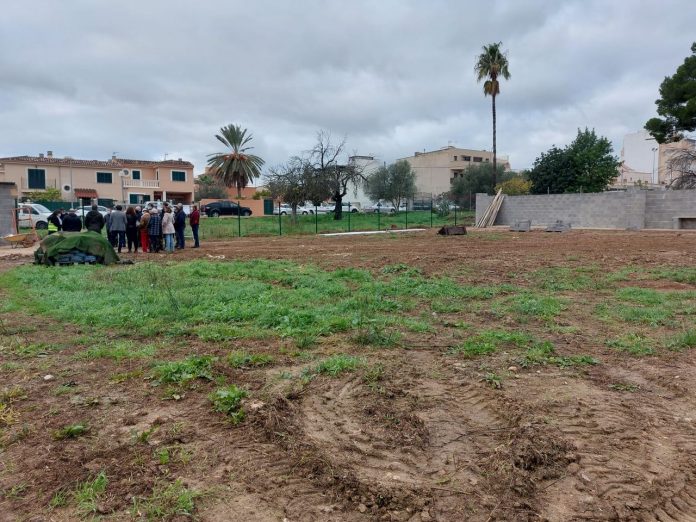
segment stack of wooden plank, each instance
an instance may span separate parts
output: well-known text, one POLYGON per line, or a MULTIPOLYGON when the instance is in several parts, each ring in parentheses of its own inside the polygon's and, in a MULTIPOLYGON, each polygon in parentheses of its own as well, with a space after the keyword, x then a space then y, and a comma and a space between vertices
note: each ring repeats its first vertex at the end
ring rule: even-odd
POLYGON ((489 226, 493 226, 497 217, 499 211, 503 201, 504 197, 502 190, 498 190, 496 195, 486 210, 481 218, 476 224, 476 228, 485 228, 489 226))

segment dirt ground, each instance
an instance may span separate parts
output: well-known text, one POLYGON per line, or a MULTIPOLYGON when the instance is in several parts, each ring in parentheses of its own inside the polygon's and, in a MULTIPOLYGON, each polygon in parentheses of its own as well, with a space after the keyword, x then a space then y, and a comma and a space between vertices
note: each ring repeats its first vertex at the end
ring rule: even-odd
MULTIPOLYGON (((663 353, 653 357, 630 357, 601 344, 606 326, 581 310, 599 303, 591 295, 549 333, 562 355, 592 355, 602 363, 577 369, 548 366, 517 368, 505 352, 483 361, 446 356, 442 349, 451 341, 439 332, 408 336, 400 348, 368 349, 363 355, 384 365, 384 377, 374 386, 368 386, 361 375, 351 374, 332 379, 321 377, 297 390, 271 376, 301 363, 285 353, 285 340, 254 341, 252 349, 277 356, 274 367, 225 369, 231 380, 253 391, 245 422, 234 427, 211 412, 206 385, 193 385, 180 400, 164 400, 133 362, 74 358, 78 346, 26 360, 0 351, 2 388, 20 387, 26 395, 11 402, 20 420, 5 432, 9 440, 0 451, 0 520, 74 520, 79 516, 73 507, 48 507, 55 493, 105 469, 110 479, 108 494, 97 504, 97 515, 106 520, 132 520, 133 500, 163 478, 181 478, 188 487, 200 492, 195 519, 207 521, 402 521, 579 520, 696 521, 696 350, 663 353), (92 426, 93 434, 73 441, 55 441, 50 434, 78 416, 92 426), (490 366, 505 375, 501 389, 491 386, 483 377, 490 366), (152 457, 160 448, 170 448, 172 460, 164 465, 152 457), (150 438, 136 445, 131 435, 155 427, 150 438), (55 394, 57 385, 76 389, 72 394, 55 394), (615 383, 630 383, 632 392, 617 390, 615 383), (130 372, 132 378, 116 381, 111 376, 130 372)), ((377 271, 388 264, 402 263, 422 269, 426 275, 449 275, 465 283, 519 283, 520 275, 546 267, 594 266, 607 273, 625 268, 693 267, 696 248, 696 232, 573 231, 561 234, 488 231, 441 238, 432 231, 398 236, 253 238, 207 244, 172 255, 170 259, 286 259, 327 268, 359 267, 377 271)), ((34 343, 73 339, 88 330, 17 311, 1 315, 4 335, 17 333, 34 343)), ((236 344, 221 346, 190 338, 186 353, 223 354, 236 344)), ((694 284, 636 280, 633 286, 696 291, 694 284)), ((511 320, 482 315, 477 325, 517 327, 511 320)), ((31 260, 14 256, 0 262, 3 270, 31 260)), ((332 349, 346 340, 329 338, 317 350, 332 349)), ((132 259, 162 259, 166 256, 140 254, 132 259)), ((529 324, 524 331, 542 331, 543 325, 529 324)))

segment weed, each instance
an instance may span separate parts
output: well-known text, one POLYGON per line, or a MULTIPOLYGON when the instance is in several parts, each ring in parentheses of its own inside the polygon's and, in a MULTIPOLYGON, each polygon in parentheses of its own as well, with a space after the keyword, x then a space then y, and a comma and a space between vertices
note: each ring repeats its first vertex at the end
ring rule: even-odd
POLYGON ((366 369, 363 375, 363 383, 375 391, 378 391, 382 388, 377 384, 383 379, 384 373, 384 366, 380 363, 371 366, 366 369))
POLYGON ((0 403, 0 427, 5 427, 10 426, 16 423, 20 415, 9 405, 5 403, 0 403))
POLYGON ((674 337, 667 342, 667 346, 670 350, 679 351, 696 347, 696 329, 690 329, 674 337))
POLYGON ((111 376, 109 380, 113 383, 121 383, 133 379, 140 378, 145 374, 142 370, 127 371, 129 372, 118 373, 111 376))
POLYGON ((653 341, 639 333, 630 333, 625 335, 606 341, 606 345, 612 348, 637 356, 655 355, 655 351, 653 345, 653 341))
POLYGON ((462 343, 450 349, 448 353, 453 354, 464 354, 465 356, 472 357, 491 354, 496 351, 499 346, 504 345, 519 347, 527 345, 533 340, 531 336, 518 332, 512 332, 492 330, 482 332, 475 336, 469 338, 462 343))
POLYGON ((248 367, 253 366, 255 367, 267 365, 273 362, 273 357, 265 354, 251 354, 245 351, 233 351, 228 357, 228 361, 231 366, 235 368, 248 367))
POLYGON ((565 309, 565 302, 559 298, 535 294, 525 293, 508 298, 508 310, 516 314, 524 316, 531 316, 545 320, 549 320, 559 315, 561 311, 565 309))
POLYGON ((170 453, 168 449, 169 448, 161 448, 155 452, 155 455, 160 465, 165 465, 169 464, 170 460, 170 453))
POLYGON ((484 375, 483 379, 487 384, 496 389, 502 389, 502 378, 495 373, 491 372, 484 375))
POLYGON ((91 359, 98 358, 106 358, 113 359, 118 361, 126 359, 141 358, 146 358, 154 356, 156 348, 152 345, 138 346, 132 341, 128 340, 122 341, 114 341, 95 345, 76 355, 79 358, 87 358, 91 359))
POLYGON ((212 365, 216 358, 209 356, 191 356, 184 360, 163 363, 154 367, 153 372, 155 377, 159 383, 185 383, 194 379, 199 378, 209 380, 213 380, 212 371, 212 365))
POLYGON ((647 324, 651 326, 668 325, 674 314, 672 310, 662 306, 640 307, 633 307, 619 304, 612 308, 613 314, 623 321, 647 324))
POLYGON ((655 269, 650 271, 651 276, 657 279, 663 279, 683 283, 696 284, 696 268, 692 267, 682 267, 680 268, 669 268, 655 269))
POLYGON ((302 373, 302 377, 306 382, 318 375, 326 375, 335 377, 345 372, 351 372, 365 365, 364 359, 353 356, 342 354, 337 354, 321 361, 313 367, 305 369, 302 373))
POLYGON ((90 430, 89 426, 84 423, 77 423, 79 424, 68 425, 60 429, 55 431, 53 434, 54 439, 58 440, 71 439, 77 438, 81 436, 86 435, 90 430))
POLYGON ((98 498, 105 492, 108 482, 107 478, 104 472, 100 472, 94 479, 83 482, 79 484, 73 494, 76 503, 78 508, 83 514, 87 514, 96 512, 98 498))
POLYGON ((352 338, 353 342, 360 346, 372 346, 389 347, 398 345, 401 339, 401 335, 397 332, 385 329, 383 325, 379 325, 372 322, 366 321, 363 327, 359 329, 357 333, 352 338))
POLYGON ((397 264, 389 265, 382 267, 382 274, 393 274, 398 273, 408 275, 419 275, 423 272, 418 268, 409 266, 403 263, 399 263, 397 264))
POLYGON ((67 491, 61 489, 56 491, 52 497, 49 502, 49 506, 52 508, 64 507, 68 504, 69 496, 67 491))
POLYGON ((640 386, 636 384, 630 383, 615 383, 610 385, 610 388, 616 391, 620 391, 631 392, 631 393, 636 392, 640 390, 640 386))
POLYGON ((542 289, 553 292, 564 291, 576 291, 594 288, 595 284, 591 277, 584 274, 578 269, 572 269, 564 267, 552 267, 538 270, 534 272, 530 275, 530 279, 538 286, 542 289))
POLYGON ((11 388, 4 388, 0 393, 0 404, 11 404, 17 401, 27 399, 28 396, 25 389, 19 386, 15 386, 11 388))
POLYGON ((523 367, 552 364, 564 368, 580 365, 591 365, 598 364, 598 361, 592 357, 584 355, 576 356, 558 356, 553 345, 547 341, 536 343, 525 352, 519 363, 523 367))
POLYGON ((134 502, 132 513, 133 517, 144 517, 149 520, 163 520, 179 517, 189 517, 193 516, 195 508, 195 499, 199 494, 190 490, 185 487, 179 478, 174 483, 166 484, 160 483, 153 488, 152 493, 149 497, 140 499, 134 498, 134 502))
POLYGON ((295 346, 299 349, 302 350, 308 349, 314 347, 317 343, 317 336, 312 334, 299 334, 294 337, 295 346))
POLYGON ((21 345, 15 348, 14 353, 18 356, 27 358, 34 357, 45 357, 52 351, 58 350, 62 346, 41 342, 39 343, 33 343, 25 345, 21 345))
POLYGON ((153 426, 148 429, 138 433, 135 429, 131 431, 131 438, 134 444, 139 444, 137 443, 143 444, 147 444, 152 436, 157 430, 157 426, 153 426))
POLYGON ((241 406, 241 400, 249 395, 246 390, 239 388, 235 385, 231 385, 227 387, 218 389, 210 395, 210 400, 212 401, 214 410, 226 414, 230 419, 233 424, 237 424, 244 419, 245 413, 241 406))
POLYGON ((21 483, 13 486, 8 490, 4 494, 6 498, 11 499, 17 499, 22 498, 26 495, 28 487, 25 483, 21 483))

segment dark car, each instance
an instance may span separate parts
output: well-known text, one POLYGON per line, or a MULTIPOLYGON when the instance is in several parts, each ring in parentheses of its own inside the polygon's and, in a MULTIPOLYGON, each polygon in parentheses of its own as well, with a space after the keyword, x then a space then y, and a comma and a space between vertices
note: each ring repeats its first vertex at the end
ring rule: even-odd
POLYGON ((216 217, 228 215, 240 216, 251 216, 252 212, 250 208, 246 207, 240 207, 237 203, 229 201, 217 201, 205 205, 204 212, 208 217, 216 217))

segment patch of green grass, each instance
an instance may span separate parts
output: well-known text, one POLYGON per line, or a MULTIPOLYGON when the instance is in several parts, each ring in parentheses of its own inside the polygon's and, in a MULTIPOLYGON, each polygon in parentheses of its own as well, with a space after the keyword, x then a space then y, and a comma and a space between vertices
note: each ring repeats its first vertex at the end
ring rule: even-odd
POLYGON ((102 358, 114 359, 118 361, 126 359, 141 358, 148 358, 154 356, 156 350, 153 345, 149 345, 139 346, 134 342, 130 340, 118 340, 97 344, 77 354, 76 357, 89 359, 102 358))
POLYGON ((183 360, 164 363, 158 365, 153 368, 153 374, 159 383, 174 383, 181 384, 199 378, 209 380, 213 380, 212 371, 212 364, 216 359, 211 356, 191 356, 183 360))
POLYGON ((543 320, 551 320, 560 314, 566 307, 566 302, 562 299, 548 295, 543 295, 531 293, 523 293, 511 296, 506 299, 493 308, 493 311, 510 313, 516 315, 520 318, 534 317, 543 320))
POLYGON ((630 383, 625 383, 619 382, 621 383, 614 383, 610 385, 610 388, 616 391, 627 392, 633 393, 640 390, 640 386, 636 384, 630 383))
POLYGON ((26 391, 23 387, 19 386, 14 386, 11 388, 3 388, 0 392, 0 404, 11 404, 18 401, 27 399, 28 395, 26 391))
POLYGON ((362 328, 355 334, 352 337, 353 342, 360 346, 367 346, 390 347, 397 346, 402 338, 399 332, 387 329, 383 326, 372 324, 368 324, 363 328, 362 328))
POLYGON ((368 367, 364 372, 363 377, 363 382, 367 385, 372 388, 376 387, 378 382, 382 380, 384 376, 384 366, 380 363, 378 363, 368 367))
POLYGON ((53 434, 54 439, 58 440, 71 439, 77 438, 81 436, 86 435, 90 430, 89 426, 84 423, 77 423, 79 424, 67 425, 60 429, 55 431, 53 434))
POLYGON ((407 265, 403 263, 397 263, 399 264, 388 265, 384 266, 381 270, 383 274, 392 274, 399 273, 409 275, 421 275, 422 273, 421 269, 407 265))
POLYGON ((346 372, 352 372, 365 365, 364 359, 354 356, 343 354, 337 354, 324 359, 314 366, 306 369, 303 373, 303 378, 310 380, 317 375, 326 375, 334 377, 346 372))
POLYGON ((133 517, 143 517, 149 520, 167 520, 179 517, 193 517, 195 510, 195 500, 200 494, 186 488, 181 480, 177 479, 175 482, 167 484, 163 483, 159 483, 154 487, 150 496, 146 498, 134 499, 134 505, 131 513, 133 517))
POLYGON ((169 464, 171 458, 170 453, 168 448, 159 448, 155 453, 155 455, 160 465, 165 465, 169 464))
POLYGON ((264 366, 273 363, 273 357, 269 355, 265 354, 250 353, 245 351, 237 350, 230 353, 228 357, 228 361, 231 366, 235 368, 264 366))
POLYGON ((317 336, 310 333, 302 333, 294 336, 295 346, 300 350, 304 350, 312 348, 317 345, 317 336))
POLYGON ((107 478, 104 472, 100 472, 94 479, 83 482, 78 485, 73 494, 73 497, 79 511, 85 515, 96 512, 98 499, 103 495, 106 490, 108 482, 107 478))
POLYGON ((143 370, 137 369, 139 370, 134 370, 126 372, 118 373, 112 375, 109 379, 110 382, 115 383, 122 383, 132 379, 142 378, 144 374, 143 370))
POLYGON ((37 343, 21 344, 15 348, 14 352, 17 356, 26 358, 47 356, 49 354, 53 351, 61 350, 62 346, 63 345, 40 342, 37 343))
POLYGON ((594 365, 600 363, 595 358, 586 355, 570 356, 561 356, 557 355, 553 344, 547 341, 543 341, 535 344, 525 352, 519 363, 523 367, 527 367, 539 365, 555 365, 564 368, 585 365, 594 365))
POLYGON ((696 329, 690 329, 668 340, 666 344, 667 348, 675 351, 679 351, 692 348, 696 348, 696 329))
POLYGON ((655 354, 654 341, 639 333, 630 333, 619 337, 612 339, 606 341, 606 345, 610 347, 630 354, 636 356, 646 356, 655 354))
POLYGON ((56 508, 63 507, 67 505, 69 500, 69 495, 67 491, 61 489, 56 491, 52 497, 49 502, 49 506, 52 508, 56 508))
POLYGON ((617 299, 645 305, 657 305, 662 304, 666 301, 668 297, 665 293, 652 289, 637 287, 625 287, 616 291, 616 295, 617 299))
POLYGON ((237 424, 243 420, 245 416, 245 412, 241 406, 241 400, 249 395, 247 391, 234 385, 231 385, 227 387, 218 389, 210 395, 210 399, 213 405, 215 411, 223 413, 228 416, 230 420, 233 424, 237 424))
POLYGON ((565 267, 551 267, 538 270, 530 274, 530 280, 541 289, 553 292, 566 291, 577 291, 595 288, 596 285, 593 279, 587 274, 588 270, 573 269, 565 267))
POLYGON ((532 337, 522 332, 511 332, 499 330, 487 330, 479 333, 467 339, 462 343, 450 349, 448 353, 453 354, 462 354, 468 357, 472 357, 492 354, 501 346, 506 345, 514 347, 522 347, 527 345, 533 341, 532 337))
POLYGON ((652 278, 668 280, 676 282, 692 284, 696 284, 696 267, 677 267, 673 268, 666 268, 654 269, 649 272, 652 278))
POLYGON ((628 306, 621 304, 617 304, 609 309, 610 313, 622 321, 629 322, 646 324, 651 326, 670 325, 674 316, 674 312, 669 308, 662 306, 628 306))

